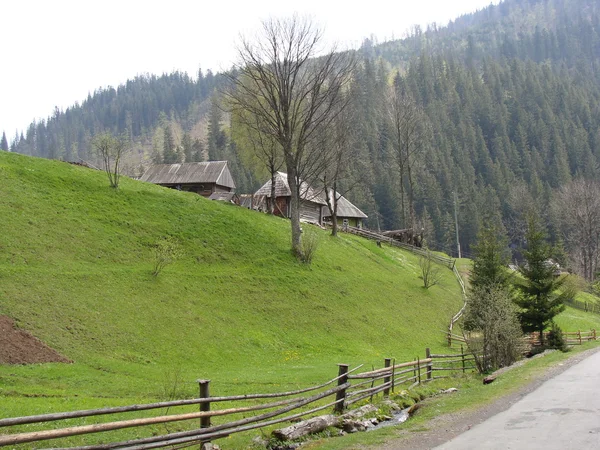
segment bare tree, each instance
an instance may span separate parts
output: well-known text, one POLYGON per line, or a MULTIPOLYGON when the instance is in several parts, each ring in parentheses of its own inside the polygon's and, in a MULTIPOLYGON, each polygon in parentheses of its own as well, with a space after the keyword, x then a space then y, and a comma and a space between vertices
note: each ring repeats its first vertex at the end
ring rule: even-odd
POLYGON ((125 143, 122 139, 117 138, 108 132, 104 132, 94 137, 92 141, 92 146, 102 161, 103 167, 108 176, 109 180, 110 186, 116 189, 119 185, 121 171, 120 162, 126 148, 125 143))
POLYGON ((568 252, 578 272, 588 281, 593 281, 599 267, 600 257, 600 182, 588 180, 576 180, 561 188, 555 200, 554 205, 568 252))
POLYGON ((420 155, 425 148, 428 135, 428 128, 425 116, 421 108, 403 86, 401 78, 398 74, 389 89, 385 102, 385 113, 393 132, 392 146, 393 150, 393 158, 398 167, 400 182, 401 211, 403 226, 406 226, 405 189, 408 188, 408 205, 411 230, 415 228, 414 189, 414 167, 420 155))
POLYGON ((268 170, 271 181, 271 201, 269 204, 269 214, 274 214, 276 194, 276 175, 283 165, 283 154, 279 142, 270 135, 257 131, 263 128, 260 124, 261 117, 254 115, 250 116, 247 110, 237 110, 232 116, 232 127, 234 131, 234 139, 239 143, 238 147, 251 150, 251 157, 255 158, 262 166, 268 170), (255 126, 249 127, 244 124, 253 121, 255 126), (243 117, 238 116, 242 113, 243 117))
POLYGON ((319 145, 323 166, 319 176, 319 182, 323 189, 325 199, 332 221, 332 236, 336 236, 338 228, 337 217, 339 199, 353 188, 357 180, 352 178, 350 167, 351 163, 356 159, 355 150, 356 143, 354 114, 354 110, 350 103, 343 102, 344 109, 337 114, 331 125, 327 129, 321 130, 322 141, 319 145))
POLYGON ((240 117, 257 116, 261 120, 247 120, 245 125, 277 141, 281 147, 286 166, 291 196, 291 215, 292 249, 297 256, 302 256, 300 220, 300 190, 302 177, 308 179, 309 172, 315 169, 318 150, 308 145, 312 139, 316 139, 316 130, 331 123, 344 100, 341 94, 351 75, 354 63, 353 59, 344 53, 336 53, 334 49, 323 56, 317 57, 323 33, 308 20, 295 16, 289 19, 271 19, 263 22, 260 34, 253 40, 242 38, 238 51, 239 61, 235 72, 229 77, 233 88, 226 93, 232 111, 247 111, 240 117))
POLYGON ((423 281, 423 286, 427 289, 437 284, 441 281, 442 274, 439 265, 433 261, 433 256, 430 250, 426 249, 426 253, 419 257, 419 265, 421 269, 421 277, 420 277, 423 281))

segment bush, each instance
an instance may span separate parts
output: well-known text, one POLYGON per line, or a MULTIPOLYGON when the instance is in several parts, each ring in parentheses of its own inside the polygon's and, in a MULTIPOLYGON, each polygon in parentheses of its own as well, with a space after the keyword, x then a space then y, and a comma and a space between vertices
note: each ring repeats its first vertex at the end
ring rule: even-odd
POLYGON ((550 331, 549 331, 547 339, 546 348, 550 348, 559 350, 565 352, 568 350, 566 342, 563 335, 562 330, 555 322, 552 322, 550 331))
POLYGON ((154 262, 152 274, 153 276, 157 277, 167 265, 171 264, 177 260, 181 255, 182 251, 180 246, 172 237, 165 237, 157 242, 154 247, 154 262))
POLYGON ((426 250, 426 254, 419 257, 419 265, 421 269, 423 284, 424 288, 428 289, 428 288, 437 284, 440 282, 442 274, 439 265, 433 261, 432 254, 430 250, 426 250))
POLYGON ((319 240, 319 235, 316 230, 308 229, 308 226, 306 230, 303 234, 301 243, 302 251, 302 255, 300 255, 300 259, 303 263, 307 264, 311 264, 313 258, 318 248, 320 239, 319 240))

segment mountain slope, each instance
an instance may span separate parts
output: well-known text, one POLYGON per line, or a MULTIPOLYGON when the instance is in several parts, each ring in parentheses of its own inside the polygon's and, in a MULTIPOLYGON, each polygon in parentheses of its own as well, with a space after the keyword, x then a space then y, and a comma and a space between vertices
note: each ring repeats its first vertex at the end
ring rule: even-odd
MULTIPOLYGON (((519 203, 524 197, 536 203, 541 211, 548 211, 555 190, 579 177, 600 178, 600 8, 595 0, 508 0, 461 17, 445 27, 416 28, 408 38, 376 45, 367 41, 356 53, 359 62, 352 91, 358 117, 354 126, 359 138, 355 149, 358 159, 351 170, 360 183, 347 197, 371 217, 369 226, 396 229, 409 226, 402 219, 398 170, 392 158, 392 130, 381 113, 389 84, 395 79, 422 108, 430 130, 422 154, 414 167, 416 211, 430 246, 451 253, 456 247, 454 235, 454 192, 458 197, 461 248, 468 254, 483 216, 493 214, 510 229, 521 213, 519 203)), ((126 164, 129 172, 137 175, 149 162, 163 158, 229 159, 239 192, 250 192, 265 181, 245 164, 244 150, 229 139, 236 134, 210 97, 224 83, 224 75, 200 74, 195 80, 178 72, 172 75, 139 77, 118 88, 99 90, 82 104, 56 113, 45 122, 31 125, 23 137, 12 144, 15 152, 64 159, 91 157, 89 141, 94 132, 103 128, 128 137, 133 151, 126 164)), ((558 241, 560 236, 551 216, 546 217, 553 241, 558 241)), ((514 236, 513 244, 518 247, 520 236, 514 236)))
POLYGON ((219 392, 273 389, 281 384, 299 385, 332 377, 337 362, 380 364, 384 357, 409 358, 424 352, 426 346, 443 348, 443 328, 462 304, 459 287, 450 270, 444 268, 442 285, 423 290, 416 256, 350 236, 331 238, 325 232, 305 225, 305 233, 317 232, 321 242, 312 266, 298 264, 289 251, 289 221, 233 206, 209 201, 194 194, 171 190, 124 178, 120 190, 110 189, 104 173, 59 162, 5 153, 0 153, 0 202, 2 249, 0 256, 0 312, 71 360, 73 365, 51 364, 28 367, 0 366, 0 395, 15 399, 6 415, 34 412, 55 402, 40 404, 31 394, 61 398, 60 409, 105 402, 126 402, 126 398, 160 397, 173 376, 183 396, 195 393, 193 381, 199 377, 213 378, 219 392), (166 235, 180 244, 183 256, 156 277, 152 277, 153 246, 166 235))

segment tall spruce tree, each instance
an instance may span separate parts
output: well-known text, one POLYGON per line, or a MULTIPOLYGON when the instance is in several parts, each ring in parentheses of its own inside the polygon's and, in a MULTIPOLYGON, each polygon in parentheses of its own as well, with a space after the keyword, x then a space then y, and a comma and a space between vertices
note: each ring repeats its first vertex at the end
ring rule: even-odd
POLYGON ((0 150, 7 151, 9 150, 9 148, 5 132, 2 133, 2 138, 0 142, 0 150))
POLYGON ((524 332, 539 332, 542 345, 544 344, 543 332, 552 321, 554 317, 565 309, 564 299, 569 293, 559 294, 558 290, 563 286, 566 276, 556 276, 556 267, 551 261, 552 249, 546 240, 546 233, 537 215, 531 215, 528 219, 526 235, 526 249, 522 250, 526 262, 519 269, 523 280, 515 284, 520 293, 515 302, 523 309, 519 314, 519 319, 524 332))
POLYGON ((470 283, 473 288, 488 290, 493 286, 504 288, 508 288, 508 281, 509 277, 507 269, 508 257, 508 240, 497 223, 488 221, 481 226, 477 238, 477 242, 474 247, 475 255, 473 262, 473 269, 469 278, 470 283))
POLYGON ((507 240, 497 223, 488 221, 481 228, 477 237, 473 267, 470 277, 470 286, 463 328, 467 331, 467 341, 469 347, 476 357, 476 361, 481 371, 487 371, 512 364, 518 357, 520 339, 522 335, 515 305, 512 300, 513 295, 508 282, 507 264, 507 240))

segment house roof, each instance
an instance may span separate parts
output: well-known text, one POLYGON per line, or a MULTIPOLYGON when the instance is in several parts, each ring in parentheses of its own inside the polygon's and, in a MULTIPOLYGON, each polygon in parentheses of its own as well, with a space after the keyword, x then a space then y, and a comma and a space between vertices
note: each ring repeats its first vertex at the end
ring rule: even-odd
POLYGON ((180 184, 215 183, 215 184, 235 189, 235 184, 228 168, 227 161, 211 161, 207 162, 196 162, 173 164, 158 164, 150 166, 140 179, 141 181, 145 181, 156 184, 163 184, 167 185, 180 184))
MULTIPOLYGON (((338 217, 359 218, 369 218, 361 210, 344 197, 340 195, 338 201, 337 213, 338 217)), ((309 186, 306 182, 301 182, 301 198, 321 205, 327 205, 323 190, 318 191, 309 186)), ((281 172, 277 172, 275 179, 275 197, 282 197, 290 196, 291 194, 286 173, 281 172)), ((271 180, 269 180, 254 194, 269 197, 271 196, 271 180)), ((325 208, 324 213, 325 218, 329 216, 329 210, 325 208)), ((333 196, 333 191, 331 191, 331 196, 333 196)))
MULTIPOLYGON (((300 188, 300 195, 301 199, 322 205, 326 205, 325 199, 321 192, 318 191, 309 186, 306 182, 302 181, 300 188)), ((291 196, 291 191, 289 187, 287 174, 283 172, 277 172, 275 179, 275 197, 284 197, 291 196)), ((254 195, 264 195, 269 198, 271 197, 271 180, 269 179, 254 195)))
MULTIPOLYGON (((365 219, 369 217, 365 214, 357 207, 344 197, 340 195, 337 202, 337 216, 340 218, 348 217, 346 218, 363 218, 365 219)), ((327 208, 324 215, 325 217, 329 217, 329 211, 327 208)), ((331 194, 333 196, 333 190, 331 194)))

